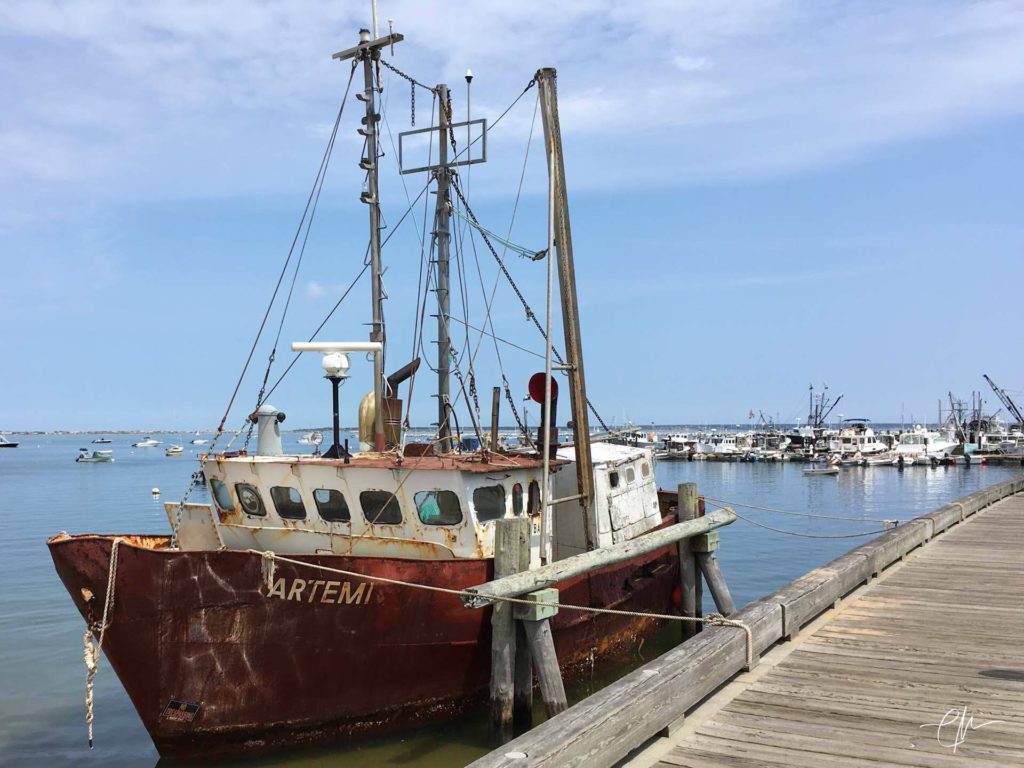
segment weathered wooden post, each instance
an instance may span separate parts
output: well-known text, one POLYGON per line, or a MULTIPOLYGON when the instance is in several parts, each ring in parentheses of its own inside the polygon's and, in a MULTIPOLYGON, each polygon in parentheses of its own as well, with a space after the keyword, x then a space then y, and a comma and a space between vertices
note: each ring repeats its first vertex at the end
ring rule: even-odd
MULTIPOLYGON (((681 615, 696 618, 702 616, 700 575, 697 562, 689 538, 678 541, 678 550, 680 570, 681 602, 681 615)), ((698 515, 698 504, 697 487, 695 483, 678 484, 677 497, 677 520, 683 522, 695 519, 698 515)), ((684 640, 694 637, 700 630, 701 625, 696 622, 682 622, 684 640)))
MULTIPOLYGON (((492 632, 490 693, 491 723, 504 740, 511 735, 513 719, 514 673, 516 662, 516 635, 511 604, 496 601, 492 606, 491 626, 492 632)), ((528 523, 525 518, 496 520, 495 537, 494 578, 500 578, 517 573, 520 569, 520 557, 521 541, 527 536, 525 527, 528 523)))
POLYGON ((701 572, 709 587, 711 593, 719 612, 726 617, 736 612, 736 607, 714 552, 719 548, 720 538, 718 530, 711 532, 697 536, 690 540, 690 545, 694 553, 701 572))
MULTIPOLYGON (((522 622, 514 618, 515 642, 514 691, 513 724, 515 731, 527 730, 532 727, 533 693, 533 681, 534 669, 530 644, 522 622)), ((519 521, 519 544, 518 551, 519 557, 517 571, 528 571, 530 566, 530 523, 525 517, 519 521)), ((516 606, 512 606, 514 617, 516 606)))
POLYGON ((557 613, 558 609, 553 604, 558 602, 558 589, 546 588, 530 593, 524 597, 533 604, 515 606, 515 614, 523 628, 532 656, 533 663, 538 675, 539 686, 548 716, 551 717, 567 709, 567 699, 556 654, 549 620, 557 613))

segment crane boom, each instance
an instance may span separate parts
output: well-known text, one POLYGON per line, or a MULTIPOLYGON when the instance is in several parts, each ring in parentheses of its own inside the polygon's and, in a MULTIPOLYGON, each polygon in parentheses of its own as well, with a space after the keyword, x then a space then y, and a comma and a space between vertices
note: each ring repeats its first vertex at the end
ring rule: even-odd
POLYGON ((1020 426, 1024 427, 1024 415, 1021 411, 1005 391, 996 385, 995 383, 987 374, 983 374, 983 378, 985 379, 1004 406, 1020 426))

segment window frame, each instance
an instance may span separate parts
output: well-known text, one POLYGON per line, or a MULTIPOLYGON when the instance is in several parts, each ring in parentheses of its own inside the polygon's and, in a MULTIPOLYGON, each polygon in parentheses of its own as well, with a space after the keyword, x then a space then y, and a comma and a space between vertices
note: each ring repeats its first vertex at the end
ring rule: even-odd
POLYGON ((448 527, 461 525, 466 517, 461 508, 461 503, 458 493, 448 489, 425 489, 414 493, 413 498, 418 518, 423 525, 448 527), (423 518, 423 505, 430 496, 434 497, 440 517, 436 520, 430 520, 423 518), (458 513, 458 520, 453 520, 444 517, 447 513, 440 500, 443 496, 449 501, 454 500, 455 508, 458 513))
POLYGON ((402 525, 404 522, 404 511, 400 500, 397 494, 391 491, 370 488, 364 490, 359 493, 359 503, 363 518, 367 525, 374 526, 391 526, 402 525), (371 518, 366 511, 367 503, 364 497, 369 494, 386 494, 389 498, 381 508, 379 513, 375 518, 371 518), (399 514, 399 518, 397 522, 382 521, 381 519, 387 510, 392 507, 397 509, 399 514))
POLYGON ((234 512, 237 508, 234 501, 231 496, 230 486, 221 479, 215 477, 210 479, 211 496, 219 510, 226 512, 234 512), (227 505, 223 504, 226 498, 227 505), (223 499, 221 495, 223 492, 223 499))
POLYGON ((290 520, 307 520, 308 513, 300 490, 293 486, 271 486, 270 493, 273 505, 276 512, 280 518, 290 520), (279 499, 279 491, 287 492, 289 498, 285 499, 279 499), (297 508, 302 510, 301 516, 295 514, 293 510, 297 508))
POLYGON ((504 518, 507 512, 507 493, 504 485, 497 483, 492 485, 480 486, 473 489, 472 505, 475 518, 479 523, 484 524, 492 522, 496 520, 504 518), (496 489, 500 489, 501 495, 501 509, 500 514, 493 516, 481 516, 480 511, 480 505, 477 499, 477 495, 482 492, 491 493, 496 489))
POLYGON ((331 488, 318 488, 313 490, 313 498, 318 514, 322 520, 331 523, 351 524, 352 513, 351 508, 343 492, 337 489, 331 488), (324 508, 330 501, 332 494, 336 494, 340 498, 344 507, 346 517, 344 519, 329 517, 324 514, 324 508), (317 498, 317 493, 321 491, 326 491, 329 495, 328 501, 323 503, 317 498))
POLYGON ((242 509, 243 513, 251 517, 258 517, 265 518, 267 515, 267 508, 258 487, 252 483, 242 482, 236 482, 234 485, 237 498, 242 509), (243 497, 243 489, 250 490, 254 494, 259 506, 259 511, 253 512, 248 509, 246 504, 242 501, 243 497))

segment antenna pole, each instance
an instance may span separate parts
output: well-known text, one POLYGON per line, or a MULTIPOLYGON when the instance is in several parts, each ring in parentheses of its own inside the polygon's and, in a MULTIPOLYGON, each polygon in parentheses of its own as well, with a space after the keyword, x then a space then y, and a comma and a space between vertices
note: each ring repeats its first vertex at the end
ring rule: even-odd
MULTIPOLYGON (((378 175, 377 125, 380 117, 375 108, 376 89, 374 79, 374 65, 379 61, 381 48, 405 39, 401 34, 390 34, 382 38, 371 40, 369 31, 363 28, 359 33, 360 42, 358 46, 334 54, 332 59, 343 60, 354 58, 362 62, 364 74, 364 91, 355 97, 365 103, 365 115, 362 120, 363 126, 358 132, 365 138, 366 152, 360 163, 360 167, 367 172, 366 189, 361 196, 361 201, 368 206, 370 231, 369 251, 370 255, 372 305, 372 321, 369 341, 384 344, 385 336, 382 307, 383 303, 378 175)), ((375 409, 374 432, 374 450, 380 452, 385 450, 383 401, 384 371, 384 356, 382 352, 374 355, 374 399, 375 409)))
MULTIPOLYGON (((553 198, 555 255, 548 251, 548 258, 557 257, 566 357, 571 403, 573 436, 576 455, 576 469, 580 505, 584 513, 584 523, 588 550, 596 549, 597 533, 590 511, 595 498, 583 360, 564 164, 557 102, 556 69, 546 68, 538 71, 535 77, 538 84, 553 198)), ((552 425, 546 421, 546 429, 552 425)), ((551 374, 548 366, 548 381, 551 374)))
POLYGON ((450 298, 450 170, 448 166, 448 132, 449 128, 448 99, 448 86, 440 83, 435 89, 440 103, 439 116, 439 132, 438 163, 435 174, 437 184, 434 234, 437 254, 437 275, 436 292, 438 307, 438 453, 446 453, 452 450, 450 418, 450 374, 451 344, 449 332, 450 298))

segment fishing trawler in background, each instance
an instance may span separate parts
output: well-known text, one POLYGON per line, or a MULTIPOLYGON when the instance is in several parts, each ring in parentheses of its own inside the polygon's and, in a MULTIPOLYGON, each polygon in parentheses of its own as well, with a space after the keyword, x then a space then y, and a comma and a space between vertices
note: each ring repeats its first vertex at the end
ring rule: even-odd
MULTIPOLYGON (((536 450, 506 453, 484 431, 462 381, 474 379, 452 353, 449 320, 450 216, 453 210, 472 222, 510 284, 512 278, 477 221, 459 180, 458 166, 481 161, 459 151, 454 136, 472 125, 486 138, 486 121, 453 122, 447 86, 425 87, 440 104, 438 125, 405 133, 439 138, 433 163, 401 172, 428 172, 437 185, 428 285, 437 298, 437 431, 430 443, 409 444, 400 388, 411 390, 419 359, 386 376, 378 164, 380 71, 392 67, 383 55, 404 39, 397 33, 375 38, 362 29, 358 45, 333 56, 352 65, 348 86, 360 68, 364 183, 361 200, 369 209, 370 334, 368 340, 294 343, 293 350, 320 354, 333 399, 333 439, 323 455, 286 454, 279 429, 285 415, 261 398, 240 431, 257 429, 256 448, 217 452, 215 439, 199 461, 213 504, 168 503, 169 535, 56 535, 48 543, 58 574, 107 656, 162 756, 197 756, 251 752, 371 734, 455 718, 482 698, 490 670, 490 610, 468 611, 457 596, 429 589, 462 590, 493 578, 496 519, 525 516, 530 522, 529 568, 634 538, 675 520, 657 498, 651 449, 591 442, 554 71, 539 70, 526 90, 536 84, 547 149, 551 211, 547 250, 539 254, 552 276, 556 260, 565 341, 564 362, 550 346, 552 326, 533 321, 559 364, 570 399, 573 444, 559 446, 556 425, 557 388, 550 363, 530 389, 547 414, 538 435, 521 434, 536 450), (360 448, 340 443, 339 386, 349 377, 351 353, 373 357, 373 389, 359 405, 360 448), (471 424, 479 450, 462 450, 450 378, 458 378, 464 424, 471 424), (116 599, 107 607, 107 580, 116 587, 116 599), (263 553, 289 556, 272 564, 263 553)), ((652 613, 672 613, 679 558, 674 544, 556 585, 565 603, 652 613)), ((563 611, 551 621, 559 663, 570 678, 634 651, 660 622, 652 617, 563 611)))

